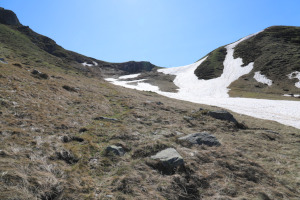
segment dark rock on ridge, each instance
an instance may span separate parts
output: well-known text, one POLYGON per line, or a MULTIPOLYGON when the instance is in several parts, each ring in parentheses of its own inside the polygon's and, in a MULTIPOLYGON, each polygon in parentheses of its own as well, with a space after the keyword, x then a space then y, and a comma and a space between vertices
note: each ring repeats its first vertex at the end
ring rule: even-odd
POLYGON ((18 19, 16 15, 13 11, 4 9, 5 8, 0 7, 0 23, 8 25, 11 25, 20 26, 21 24, 18 19))

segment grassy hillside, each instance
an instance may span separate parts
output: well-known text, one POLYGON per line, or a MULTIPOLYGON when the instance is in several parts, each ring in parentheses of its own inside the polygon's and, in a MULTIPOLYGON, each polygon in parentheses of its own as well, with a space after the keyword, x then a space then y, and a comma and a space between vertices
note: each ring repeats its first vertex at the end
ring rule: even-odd
MULTIPOLYGON (((242 58, 244 65, 242 66, 247 66, 250 62, 254 62, 254 69, 249 74, 245 75, 230 85, 230 96, 241 97, 276 99, 290 99, 292 98, 283 97, 283 94, 300 94, 300 89, 294 86, 298 79, 289 79, 287 75, 296 71, 300 71, 300 27, 282 26, 274 26, 266 29, 253 37, 242 42, 237 45, 234 50, 234 58, 242 58), (269 79, 273 81, 272 87, 258 82, 253 78, 256 71, 259 71, 269 79)), ((226 54, 226 50, 224 47, 220 47, 207 55, 207 59, 195 69, 195 74, 198 78, 207 80, 221 76, 224 67, 223 64, 226 54)), ((297 98, 293 98, 293 100, 298 100, 297 98)))
POLYGON ((295 87, 295 83, 298 79, 289 79, 287 75, 295 71, 300 71, 300 27, 274 26, 266 29, 262 32, 251 38, 237 45, 234 52, 234 57, 240 57, 243 59, 244 65, 254 62, 254 68, 251 73, 244 76, 239 80, 231 85, 232 93, 236 92, 240 94, 242 93, 237 91, 241 90, 250 94, 257 93, 257 96, 263 96, 266 94, 271 97, 276 95, 281 96, 284 94, 300 94, 300 89, 295 87), (268 87, 269 86, 259 83, 253 79, 254 73, 258 70, 269 79, 273 81, 272 86, 268 87))
MULTIPOLYGON (((299 180, 299 146, 300 130, 290 127, 284 126, 272 121, 259 120, 245 116, 234 114, 235 118, 249 127, 243 129, 232 122, 219 120, 209 116, 208 112, 217 108, 166 98, 151 92, 141 92, 111 85, 98 76, 96 69, 75 67, 76 60, 67 61, 63 58, 49 53, 32 41, 30 37, 7 25, 0 25, 0 55, 8 64, 0 63, 0 199, 6 200, 19 199, 40 199, 44 200, 63 199, 168 199, 188 200, 197 199, 300 199, 299 180), (175 148, 184 160, 184 165, 166 173, 160 164, 149 157, 169 147, 175 148), (187 134, 203 131, 209 132, 220 141, 221 146, 211 147, 204 145, 186 146, 180 143, 178 138, 187 134), (107 153, 106 148, 112 145, 120 146, 125 152, 124 156, 107 153)), ((117 68, 106 66, 113 73, 117 68)), ((99 68, 99 74, 104 69, 99 68)))
POLYGON ((223 67, 224 69, 223 62, 225 60, 226 52, 227 52, 225 47, 221 47, 213 51, 207 55, 207 59, 198 66, 194 73, 200 79, 208 80, 211 79, 215 78, 220 77, 223 72, 223 67))
POLYGON ((245 121, 249 129, 239 129, 232 123, 211 118, 205 113, 212 108, 204 106, 205 111, 198 111, 199 105, 168 99, 150 92, 139 92, 114 86, 96 78, 90 78, 75 71, 64 72, 57 68, 42 68, 37 65, 27 66, 28 65, 0 64, 1 74, 0 80, 1 88, 1 131, 0 156, 1 184, 0 199, 7 199, 127 199, 202 199, 213 199, 217 197, 255 199, 268 197, 278 199, 299 199, 298 185, 300 181, 294 177, 299 177, 298 141, 300 134, 298 130, 271 122, 257 120, 243 116, 235 115, 239 121, 245 121), (184 157, 185 169, 179 169, 172 175, 164 175, 151 164, 150 156, 168 147, 173 147, 184 157), (185 134, 202 131, 208 131, 217 137, 223 144, 219 147, 196 146, 187 148, 177 142, 177 131, 185 134), (110 145, 121 145, 127 153, 122 157, 105 154, 105 148, 110 145), (30 73, 35 68, 48 75, 49 79, 42 79, 30 73), (101 116, 118 119, 117 121, 93 120, 101 116))

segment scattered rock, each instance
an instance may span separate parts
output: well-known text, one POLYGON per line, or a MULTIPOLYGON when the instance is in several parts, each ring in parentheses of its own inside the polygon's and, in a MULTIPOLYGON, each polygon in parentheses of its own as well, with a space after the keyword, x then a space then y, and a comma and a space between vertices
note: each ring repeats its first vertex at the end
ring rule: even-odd
POLYGON ((247 127, 244 123, 240 123, 236 120, 232 114, 227 111, 223 110, 220 110, 216 111, 208 111, 207 114, 208 115, 216 119, 223 120, 231 122, 233 122, 238 128, 243 129, 247 129, 247 127))
POLYGON ((75 88, 67 85, 63 85, 62 88, 70 92, 78 92, 79 88, 75 88))
POLYGON ((120 146, 110 145, 112 146, 108 146, 105 151, 106 151, 106 154, 112 153, 119 156, 123 156, 125 153, 124 149, 120 146))
POLYGON ((203 144, 209 146, 219 146, 221 145, 217 138, 214 136, 206 132, 201 132, 203 133, 195 133, 187 135, 188 136, 181 137, 178 139, 180 143, 187 146, 196 145, 201 145, 203 144))
POLYGON ((88 129, 86 128, 80 128, 79 131, 79 133, 82 133, 88 131, 88 129))
POLYGON ((61 137, 62 142, 67 143, 73 141, 83 142, 84 140, 85 139, 75 136, 68 136, 66 135, 61 137))
POLYGON ((4 58, 0 58, 0 63, 4 64, 8 64, 8 62, 6 62, 4 58))
POLYGON ((218 110, 220 111, 210 111, 206 114, 216 119, 224 120, 232 122, 237 123, 237 121, 233 116, 232 114, 227 111, 223 110, 218 110))
POLYGON ((158 105, 163 105, 163 103, 159 101, 155 103, 158 105))
POLYGON ((194 118, 189 116, 184 116, 183 118, 188 121, 191 120, 195 119, 194 118))
POLYGON ((16 66, 17 67, 22 68, 22 65, 19 63, 13 63, 12 65, 16 66))
POLYGON ((95 117, 94 120, 101 120, 114 121, 119 121, 117 119, 113 118, 109 118, 101 116, 99 117, 95 117))
POLYGON ((184 161, 181 155, 173 148, 168 148, 159 152, 156 155, 149 157, 153 160, 158 161, 154 163, 150 162, 147 164, 149 165, 156 169, 157 169, 165 174, 174 174, 175 170, 179 167, 181 167, 184 165, 184 161))
POLYGON ((36 78, 43 79, 47 79, 50 77, 45 73, 43 73, 35 69, 30 73, 36 78))

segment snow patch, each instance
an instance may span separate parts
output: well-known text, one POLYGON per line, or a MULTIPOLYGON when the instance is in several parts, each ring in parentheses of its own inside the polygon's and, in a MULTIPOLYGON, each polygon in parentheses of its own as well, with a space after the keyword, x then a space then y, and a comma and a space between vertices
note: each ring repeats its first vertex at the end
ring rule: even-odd
POLYGON ((94 61, 93 62, 94 66, 98 66, 98 63, 94 61))
POLYGON ((98 66, 98 63, 94 61, 93 62, 92 60, 93 64, 88 64, 87 62, 81 63, 83 66, 93 67, 94 66, 98 66))
POLYGON ((295 83, 295 86, 298 88, 300 88, 300 72, 298 71, 294 71, 296 72, 292 72, 292 73, 287 75, 289 79, 292 79, 297 78, 299 81, 295 83))
POLYGON ((123 81, 118 79, 112 78, 107 78, 104 80, 111 82, 111 83, 116 85, 121 86, 128 88, 133 89, 144 91, 150 91, 159 93, 158 92, 160 91, 159 88, 160 87, 154 86, 148 83, 143 83, 148 79, 143 79, 128 81, 123 81), (135 84, 133 86, 133 83, 137 83, 135 84))
POLYGON ((241 58, 234 59, 233 55, 234 51, 234 47, 243 41, 255 35, 256 34, 252 34, 238 41, 233 43, 226 46, 227 52, 225 59, 223 63, 224 66, 223 73, 220 77, 208 80, 198 80, 194 72, 197 68, 207 57, 204 58, 197 62, 187 66, 171 68, 157 70, 162 73, 176 75, 176 77, 174 80, 175 85, 179 87, 178 95, 187 98, 184 100, 196 100, 205 97, 209 97, 222 98, 229 97, 228 93, 228 89, 229 85, 243 75, 248 74, 253 68, 253 62, 242 68, 243 63, 241 58))
POLYGON ((261 83, 266 84, 269 86, 271 86, 273 81, 269 79, 264 75, 262 75, 260 71, 256 71, 258 72, 255 72, 254 78, 256 81, 261 83))
POLYGON ((296 98, 300 97, 300 94, 285 94, 282 96, 291 97, 296 97, 296 98))
POLYGON ((141 74, 139 73, 137 74, 133 74, 121 76, 120 75, 119 79, 125 79, 136 78, 141 74))

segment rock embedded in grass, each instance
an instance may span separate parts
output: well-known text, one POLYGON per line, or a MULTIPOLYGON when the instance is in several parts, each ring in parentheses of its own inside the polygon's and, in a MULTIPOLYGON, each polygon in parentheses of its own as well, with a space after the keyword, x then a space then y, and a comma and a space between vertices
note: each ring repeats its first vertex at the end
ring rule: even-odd
POLYGON ((43 73, 35 69, 30 73, 35 77, 41 79, 47 79, 50 77, 45 73, 43 73))
POLYGON ((99 117, 95 117, 94 120, 101 120, 114 121, 118 121, 118 119, 105 117, 101 116, 99 117))
POLYGON ((186 136, 181 137, 178 139, 179 143, 180 143, 185 146, 198 145, 216 146, 220 146, 221 145, 217 138, 214 136, 206 132, 202 132, 200 133, 193 133, 186 136))
POLYGON ((161 151, 156 154, 157 155, 151 156, 151 159, 158 160, 159 160, 162 165, 167 168, 172 169, 183 165, 184 163, 184 161, 181 155, 173 148, 168 148, 166 149, 161 151))
POLYGON ((67 85, 63 85, 62 88, 70 92, 78 92, 79 88, 75 88, 67 85))
POLYGON ((236 123, 238 123, 236 119, 234 118, 232 114, 227 111, 223 110, 220 110, 216 111, 210 111, 206 114, 216 119, 224 120, 236 123))
POLYGON ((234 117, 231 113, 225 110, 218 110, 216 111, 208 111, 207 114, 208 115, 216 119, 232 122, 236 125, 236 127, 240 128, 241 129, 247 129, 248 127, 243 123, 239 123, 234 117))
POLYGON ((108 146, 105 151, 106 151, 106 154, 112 153, 119 156, 123 156, 125 153, 124 149, 120 146, 112 145, 110 146, 108 146))
POLYGON ((4 64, 8 64, 8 62, 6 62, 4 58, 0 58, 0 63, 4 64))

